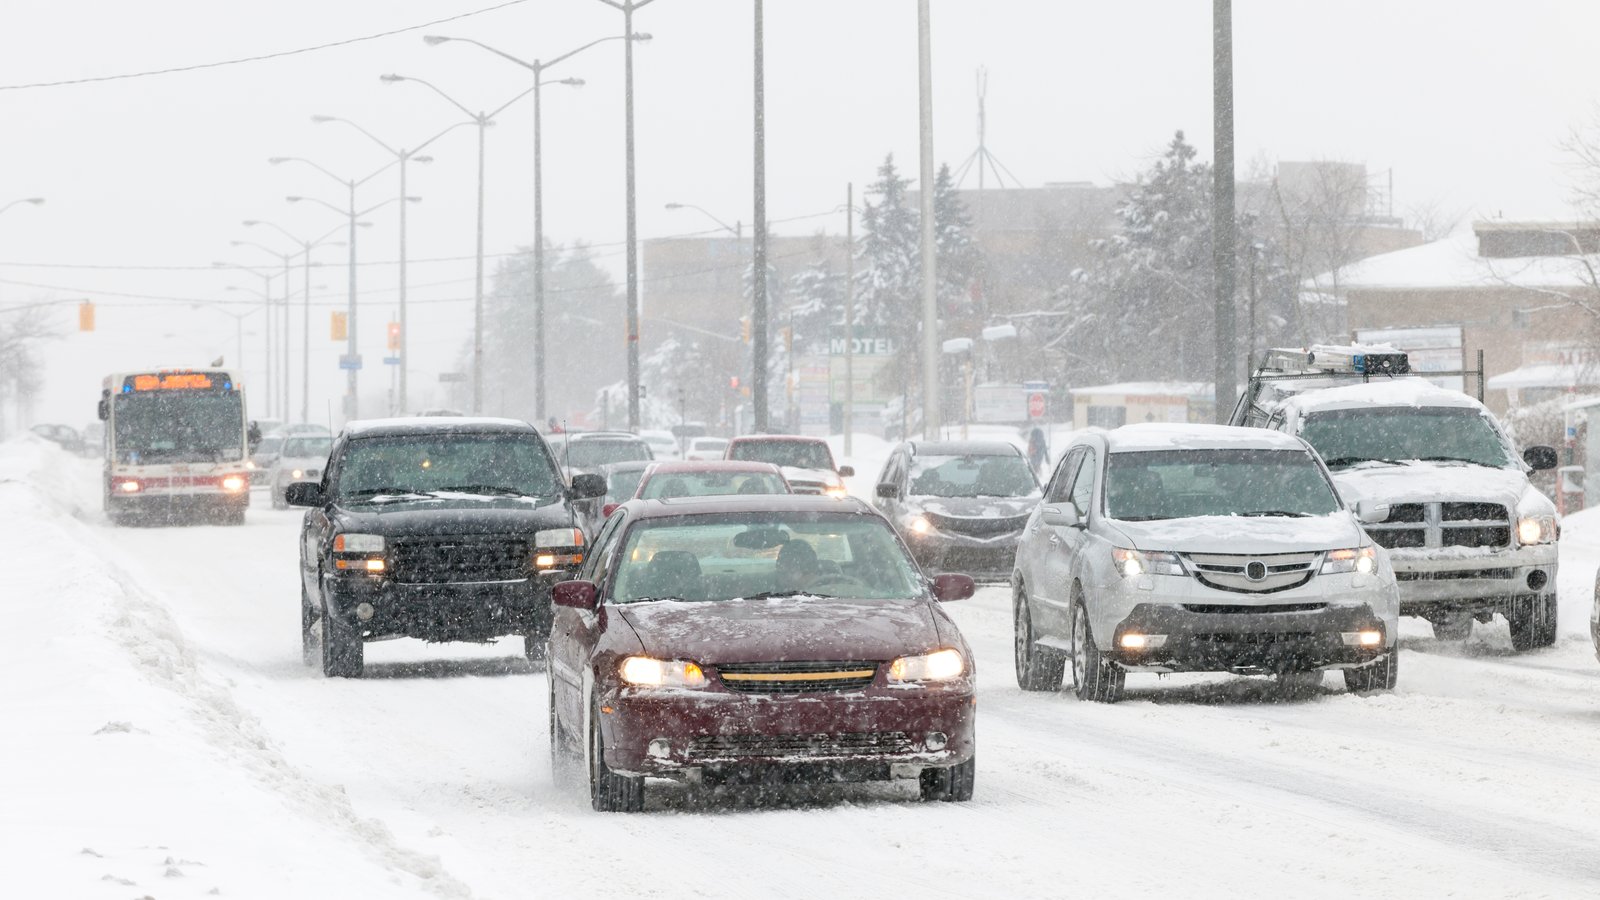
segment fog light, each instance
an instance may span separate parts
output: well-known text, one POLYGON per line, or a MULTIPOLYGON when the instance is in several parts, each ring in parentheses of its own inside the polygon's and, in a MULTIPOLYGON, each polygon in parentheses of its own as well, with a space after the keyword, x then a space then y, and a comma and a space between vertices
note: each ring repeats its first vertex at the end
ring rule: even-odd
POLYGON ((1534 570, 1528 574, 1526 582, 1530 590, 1537 591, 1541 590, 1548 582, 1548 576, 1546 572, 1542 570, 1534 570))
POLYGON ((385 571, 386 565, 384 559, 368 559, 365 563, 365 567, 367 571, 380 573, 385 571))
POLYGON ((1383 642, 1383 632, 1374 628, 1360 631, 1340 633, 1343 643, 1348 646, 1373 647, 1381 646, 1383 642))
POLYGON ((1135 650, 1156 649, 1162 647, 1167 639, 1167 635, 1150 635, 1138 633, 1124 633, 1120 639, 1120 648, 1127 650, 1135 650))
POLYGON ((375 615, 375 609, 371 603, 363 602, 356 607, 356 614, 358 619, 364 622, 369 620, 375 615))
POLYGON ((671 745, 668 739, 660 737, 650 740, 647 749, 647 754, 653 758, 665 760, 669 758, 671 754, 671 745))
POLYGON ((948 737, 944 732, 936 731, 931 731, 926 734, 925 739, 925 747, 927 751, 935 752, 943 750, 948 745, 948 737))

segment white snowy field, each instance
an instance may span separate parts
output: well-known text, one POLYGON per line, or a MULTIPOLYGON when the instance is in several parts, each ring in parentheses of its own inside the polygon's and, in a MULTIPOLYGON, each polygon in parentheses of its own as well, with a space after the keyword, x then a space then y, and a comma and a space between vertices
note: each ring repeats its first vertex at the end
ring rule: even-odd
MULTIPOLYGON (((913 792, 885 786, 701 796, 664 784, 640 816, 594 814, 577 789, 550 781, 543 676, 522 660, 518 639, 485 646, 390 642, 368 645, 368 678, 330 681, 300 664, 295 559, 299 512, 271 512, 258 494, 246 527, 109 528, 98 510, 98 466, 26 437, 0 446, 0 595, 9 642, 0 668, 0 896, 33 898, 698 896, 1122 896, 1146 893, 1177 897, 1572 897, 1600 895, 1600 670, 1585 629, 1600 545, 1600 513, 1569 516, 1563 543, 1561 639, 1553 649, 1514 655, 1503 625, 1480 628, 1466 645, 1437 644, 1424 623, 1406 622, 1399 690, 1388 696, 1350 697, 1332 676, 1319 696, 1283 703, 1261 678, 1130 676, 1128 702, 1109 707, 1078 703, 1068 694, 1022 694, 1012 678, 1009 597, 998 587, 949 608, 975 648, 981 681, 977 797, 969 804, 920 804, 913 792)), ((884 448, 855 447, 858 469, 870 456, 884 448)))

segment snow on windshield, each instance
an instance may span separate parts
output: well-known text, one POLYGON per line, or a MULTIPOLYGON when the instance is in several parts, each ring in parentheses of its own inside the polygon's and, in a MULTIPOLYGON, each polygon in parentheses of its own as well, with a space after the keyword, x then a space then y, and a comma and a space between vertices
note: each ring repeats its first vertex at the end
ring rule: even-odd
POLYGON ((1331 514, 1340 507, 1333 490, 1310 456, 1301 451, 1212 449, 1198 450, 1115 452, 1110 455, 1105 490, 1107 515, 1116 520, 1135 521, 1213 516, 1311 516, 1331 514))
POLYGON ((1504 467, 1511 463, 1503 443, 1490 421, 1474 407, 1360 407, 1309 412, 1299 434, 1315 447, 1331 468, 1341 468, 1369 461, 1390 462, 1413 460, 1458 461, 1493 467, 1504 467))
POLYGON ((339 471, 338 492, 343 497, 384 494, 447 492, 525 495, 549 498, 559 493, 562 485, 541 445, 529 437, 513 435, 474 434, 363 438, 349 443, 339 471))
POLYGON ((1039 487, 1027 463, 1022 457, 1009 455, 967 455, 963 456, 934 456, 918 457, 911 470, 910 495, 953 498, 998 497, 1024 497, 1038 494, 1039 487))
POLYGON ((755 440, 734 442, 729 459, 771 463, 776 465, 807 469, 830 470, 834 468, 830 452, 826 444, 819 441, 795 441, 755 440))

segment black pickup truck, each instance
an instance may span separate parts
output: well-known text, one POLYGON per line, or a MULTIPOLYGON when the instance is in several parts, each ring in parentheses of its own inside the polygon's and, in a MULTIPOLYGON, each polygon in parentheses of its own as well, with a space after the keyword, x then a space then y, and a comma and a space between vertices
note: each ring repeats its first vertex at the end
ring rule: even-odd
POLYGON ((335 440, 321 482, 290 484, 285 497, 290 505, 309 507, 302 526, 300 556, 303 659, 310 666, 319 656, 326 676, 357 677, 363 673, 364 641, 403 636, 432 641, 482 641, 522 634, 529 659, 541 660, 551 621, 551 587, 570 577, 582 562, 588 542, 571 504, 604 494, 603 478, 580 474, 567 485, 542 438, 530 424, 507 419, 421 417, 351 422, 335 440))

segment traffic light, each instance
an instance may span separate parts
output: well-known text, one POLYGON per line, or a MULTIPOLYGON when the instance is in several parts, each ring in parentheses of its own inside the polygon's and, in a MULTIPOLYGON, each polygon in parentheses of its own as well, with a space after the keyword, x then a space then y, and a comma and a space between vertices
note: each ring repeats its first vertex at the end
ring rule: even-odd
POLYGON ((741 327, 741 340, 745 343, 750 343, 752 339, 752 327, 750 317, 747 316, 740 319, 741 327))
POLYGON ((793 331, 792 327, 786 326, 781 329, 785 351, 791 353, 793 349, 793 331))
POLYGON ((401 344, 401 325, 397 322, 389 322, 387 328, 387 348, 391 351, 399 351, 401 344))
POLYGON ((81 302, 78 308, 78 316, 79 330, 82 332, 91 332, 95 330, 95 305, 90 301, 86 300, 81 302))
POLYGON ((348 340, 348 316, 346 312, 335 311, 331 313, 330 334, 331 340, 337 341, 348 340))
POLYGON ((731 390, 738 391, 740 387, 740 378, 736 375, 729 376, 729 387, 731 390))

